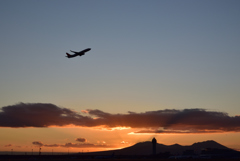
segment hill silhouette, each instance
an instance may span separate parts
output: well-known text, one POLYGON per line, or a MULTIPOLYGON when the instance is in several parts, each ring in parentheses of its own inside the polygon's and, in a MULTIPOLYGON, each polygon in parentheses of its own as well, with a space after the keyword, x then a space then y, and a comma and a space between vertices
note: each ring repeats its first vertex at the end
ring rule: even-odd
MULTIPOLYGON (((156 146, 156 152, 157 154, 164 153, 168 152, 173 155, 181 155, 185 152, 188 151, 192 151, 197 154, 200 154, 204 149, 208 150, 213 149, 222 151, 226 152, 236 152, 236 151, 231 149, 216 142, 212 140, 208 140, 210 141, 198 142, 188 146, 183 146, 178 144, 168 145, 161 144, 157 143, 156 146)), ((114 153, 114 155, 152 155, 152 142, 148 141, 144 142, 141 142, 129 147, 121 149, 115 150, 88 153, 88 154, 93 155, 110 155, 114 153)))

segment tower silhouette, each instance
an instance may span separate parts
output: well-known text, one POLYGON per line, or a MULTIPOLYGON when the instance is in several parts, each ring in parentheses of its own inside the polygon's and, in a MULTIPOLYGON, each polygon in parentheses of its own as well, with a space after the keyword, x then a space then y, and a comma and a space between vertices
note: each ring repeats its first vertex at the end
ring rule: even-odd
POLYGON ((152 140, 152 147, 153 153, 151 154, 156 155, 156 147, 157 139, 156 141, 155 136, 152 140))

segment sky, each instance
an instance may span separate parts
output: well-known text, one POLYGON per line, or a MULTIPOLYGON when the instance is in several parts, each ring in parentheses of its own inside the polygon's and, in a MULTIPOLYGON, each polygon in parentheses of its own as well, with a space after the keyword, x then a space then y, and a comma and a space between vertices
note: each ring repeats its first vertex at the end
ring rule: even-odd
POLYGON ((0 47, 1 51, 0 66, 0 151, 37 151, 41 147, 42 151, 83 152, 105 150, 130 146, 143 141, 150 141, 154 136, 158 143, 169 145, 177 143, 183 145, 190 145, 196 142, 214 140, 231 148, 240 149, 240 73, 240 20, 240 0, 203 0, 199 1, 185 0, 123 0, 119 1, 103 0, 40 0, 0 0, 0 47), (92 48, 84 56, 66 59, 66 52, 82 50, 86 48, 92 48))

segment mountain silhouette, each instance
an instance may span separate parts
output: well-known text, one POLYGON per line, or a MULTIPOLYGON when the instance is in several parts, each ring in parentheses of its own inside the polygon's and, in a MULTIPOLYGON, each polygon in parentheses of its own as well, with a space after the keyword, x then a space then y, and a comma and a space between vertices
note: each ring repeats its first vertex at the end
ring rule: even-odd
MULTIPOLYGON (((198 142, 188 146, 183 146, 178 144, 168 145, 161 144, 157 143, 156 146, 156 153, 158 154, 167 152, 173 155, 181 155, 185 153, 183 152, 190 151, 191 151, 195 153, 196 154, 200 154, 204 149, 206 150, 215 149, 220 150, 226 152, 236 152, 236 151, 231 149, 216 142, 212 140, 208 140, 210 141, 198 142)), ((123 148, 124 149, 112 150, 108 151, 96 152, 89 153, 87 154, 94 155, 110 155, 114 153, 114 155, 152 155, 153 151, 152 150, 152 142, 148 141, 144 142, 141 142, 129 147, 123 148)))

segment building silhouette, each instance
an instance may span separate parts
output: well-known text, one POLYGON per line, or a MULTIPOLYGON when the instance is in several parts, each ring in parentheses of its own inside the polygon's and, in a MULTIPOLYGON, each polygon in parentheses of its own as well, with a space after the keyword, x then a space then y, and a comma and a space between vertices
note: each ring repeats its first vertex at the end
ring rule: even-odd
POLYGON ((155 136, 152 140, 152 154, 155 155, 156 155, 156 147, 157 139, 156 141, 155 136))

